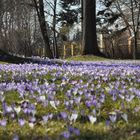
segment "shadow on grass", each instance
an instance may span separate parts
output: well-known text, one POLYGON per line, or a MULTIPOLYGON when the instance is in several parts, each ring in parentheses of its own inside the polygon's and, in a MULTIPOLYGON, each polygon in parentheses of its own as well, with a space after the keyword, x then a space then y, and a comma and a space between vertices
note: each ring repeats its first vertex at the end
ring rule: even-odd
MULTIPOLYGON (((1 137, 0 138, 2 140, 10 140, 15 139, 13 140, 18 140, 17 138, 19 138, 19 140, 66 140, 67 139, 62 136, 56 136, 54 135, 49 137, 47 136, 38 136, 34 134, 33 135, 23 136, 24 135, 20 136, 16 135, 14 137, 14 135, 11 137, 5 135, 1 137)), ((106 134, 101 135, 95 134, 91 131, 89 131, 87 132, 82 134, 81 136, 77 137, 72 137, 67 140, 111 140, 113 139, 108 139, 106 135, 106 134)))
POLYGON ((27 58, 23 58, 15 56, 7 55, 9 56, 6 55, 4 56, 0 56, 0 61, 7 63, 19 64, 28 63, 32 62, 32 60, 27 58))
POLYGON ((0 51, 0 61, 7 63, 21 64, 19 63, 23 64, 21 63, 27 63, 31 62, 31 59, 18 57, 16 56, 11 55, 1 50, 0 51))
MULTIPOLYGON (((135 129, 132 127, 128 126, 120 129, 119 128, 115 128, 105 131, 97 131, 86 129, 87 130, 82 130, 80 135, 78 136, 73 136, 68 139, 69 140, 140 140, 140 128, 135 129)), ((16 135, 16 134, 11 136, 11 134, 7 131, 4 132, 0 137, 1 140, 13 140, 11 139, 18 140, 35 140, 65 140, 67 139, 61 136, 63 135, 56 135, 59 133, 54 133, 51 135, 47 136, 47 134, 43 136, 39 134, 38 134, 33 130, 28 132, 27 131, 27 135, 22 135, 22 131, 21 133, 16 135), (18 135, 18 139, 17 138, 18 135)))

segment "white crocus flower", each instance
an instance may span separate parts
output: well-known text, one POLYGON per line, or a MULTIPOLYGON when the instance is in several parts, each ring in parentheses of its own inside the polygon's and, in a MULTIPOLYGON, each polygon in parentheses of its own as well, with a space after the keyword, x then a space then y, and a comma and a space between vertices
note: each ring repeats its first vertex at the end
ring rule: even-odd
POLYGON ((127 123, 128 121, 128 115, 125 113, 120 116, 123 118, 127 123))
POLYGON ((92 125, 93 124, 97 121, 97 118, 91 115, 88 116, 88 117, 92 125))
POLYGON ((15 112, 16 112, 18 115, 21 110, 21 107, 20 106, 18 107, 14 107, 15 112))
POLYGON ((55 109, 57 109, 54 101, 50 101, 50 105, 55 109))
POLYGON ((74 121, 75 122, 78 117, 78 114, 74 113, 73 113, 70 118, 70 121, 74 121))
POLYGON ((46 99, 47 98, 43 95, 39 97, 40 101, 44 102, 46 99))

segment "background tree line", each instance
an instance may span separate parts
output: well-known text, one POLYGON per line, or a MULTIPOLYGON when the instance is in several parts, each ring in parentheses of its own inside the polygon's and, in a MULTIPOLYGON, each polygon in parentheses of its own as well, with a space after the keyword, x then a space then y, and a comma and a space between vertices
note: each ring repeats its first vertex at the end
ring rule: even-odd
MULTIPOLYGON (((140 15, 140 2, 137 0, 125 0, 127 1, 119 0, 56 0, 1 0, 0 3, 0 49, 12 54, 19 55, 30 56, 39 55, 37 51, 42 51, 43 56, 51 58, 59 58, 62 50, 60 49, 66 41, 72 41, 77 39, 82 45, 82 49, 80 53, 85 55, 90 54, 98 55, 102 55, 100 51, 99 51, 97 35, 98 32, 102 33, 105 32, 113 39, 113 37, 122 33, 125 31, 128 31, 130 36, 134 37, 133 58, 135 59, 137 56, 137 48, 138 50, 137 41, 137 37, 139 33, 140 15)), ((114 50, 116 46, 114 44, 113 48, 114 50)))

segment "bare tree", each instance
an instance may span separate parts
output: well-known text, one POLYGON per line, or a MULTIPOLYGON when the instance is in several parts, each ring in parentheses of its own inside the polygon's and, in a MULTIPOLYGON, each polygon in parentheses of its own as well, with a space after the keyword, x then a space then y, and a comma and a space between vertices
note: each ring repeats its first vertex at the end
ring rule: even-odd
POLYGON ((131 8, 132 17, 131 15, 132 19, 132 25, 134 36, 134 40, 133 55, 133 59, 136 59, 137 57, 137 36, 139 31, 140 19, 140 2, 136 1, 130 0, 131 6, 130 10, 131 8), (135 6, 137 6, 138 12, 137 11, 137 16, 136 18, 135 12, 135 8, 134 10, 135 6))
POLYGON ((57 38, 56 34, 57 32, 56 28, 57 20, 57 10, 58 0, 50 0, 52 1, 45 0, 46 3, 49 7, 50 8, 52 9, 49 11, 53 11, 51 13, 47 11, 45 11, 46 13, 47 14, 52 17, 52 25, 50 25, 53 32, 53 56, 56 58, 60 57, 59 56, 58 51, 57 38))
POLYGON ((54 54, 55 58, 56 58, 60 57, 58 55, 58 49, 56 35, 56 16, 57 18, 56 14, 57 2, 57 0, 54 0, 54 4, 52 5, 54 5, 53 10, 53 42, 54 50, 54 54))
POLYGON ((43 0, 38 0, 40 1, 34 0, 33 0, 37 13, 39 21, 41 32, 44 40, 45 46, 45 57, 53 58, 53 56, 50 46, 49 38, 48 35, 46 23, 44 11, 44 4, 43 0))
POLYGON ((108 1, 104 0, 100 0, 101 4, 106 8, 103 8, 103 10, 99 11, 99 16, 102 15, 101 19, 106 22, 104 22, 102 23, 102 27, 106 27, 105 26, 110 30, 111 28, 112 32, 117 32, 115 31, 119 30, 126 28, 129 32, 129 35, 134 37, 134 44, 132 50, 133 54, 133 59, 136 59, 137 53, 137 36, 139 31, 140 17, 140 4, 139 0, 116 0, 111 2, 108 7, 108 1))

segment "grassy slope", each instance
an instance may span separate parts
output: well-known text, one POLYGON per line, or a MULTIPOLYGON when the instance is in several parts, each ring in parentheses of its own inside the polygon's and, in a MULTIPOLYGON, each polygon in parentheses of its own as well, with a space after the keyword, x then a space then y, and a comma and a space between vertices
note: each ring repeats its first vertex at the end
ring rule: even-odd
POLYGON ((68 58, 67 59, 67 60, 72 61, 100 61, 109 60, 109 59, 102 57, 95 56, 89 55, 83 55, 85 56, 78 55, 80 56, 75 56, 68 58))
MULTIPOLYGON (((96 124, 93 125, 89 123, 84 123, 84 124, 80 122, 75 123, 75 126, 79 128, 80 128, 81 134, 79 137, 74 137, 74 139, 87 140, 113 140, 138 140, 140 139, 140 123, 139 119, 140 117, 140 113, 129 118, 129 124, 120 121, 113 127, 107 127, 104 122, 103 122, 96 124)), ((4 140, 9 140, 16 134, 20 135, 21 137, 21 139, 44 139, 45 136, 48 135, 53 139, 57 139, 54 137, 57 137, 60 132, 64 129, 65 125, 65 123, 56 121, 52 122, 49 122, 46 126, 36 125, 34 129, 28 128, 30 127, 25 125, 25 126, 21 128, 15 123, 13 122, 5 128, 0 127, 0 139, 4 140)), ((76 56, 78 57, 74 57, 67 59, 70 60, 74 60, 79 61, 77 60, 84 61, 102 61, 107 59, 93 56, 76 56)), ((11 95, 10 99, 12 99, 17 100, 15 96, 15 99, 12 94, 11 95)))

